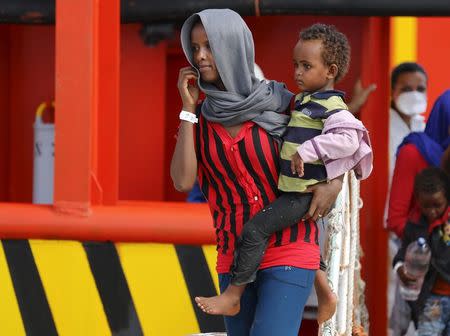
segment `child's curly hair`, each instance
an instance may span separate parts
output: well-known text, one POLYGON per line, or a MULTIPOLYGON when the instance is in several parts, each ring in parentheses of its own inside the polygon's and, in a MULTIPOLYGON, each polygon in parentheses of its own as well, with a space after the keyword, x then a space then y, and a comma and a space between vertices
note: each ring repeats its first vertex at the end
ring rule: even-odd
POLYGON ((311 40, 321 40, 323 44, 323 50, 322 57, 324 62, 328 67, 332 64, 336 64, 338 68, 338 73, 334 81, 337 82, 344 77, 348 70, 350 61, 350 46, 347 37, 342 33, 337 30, 335 26, 316 23, 300 32, 300 40, 306 41, 311 40))
POLYGON ((447 199, 449 199, 450 193, 450 182, 449 178, 445 172, 441 168, 435 167, 426 168, 416 175, 414 182, 414 192, 416 196, 420 193, 431 194, 443 191, 447 199))

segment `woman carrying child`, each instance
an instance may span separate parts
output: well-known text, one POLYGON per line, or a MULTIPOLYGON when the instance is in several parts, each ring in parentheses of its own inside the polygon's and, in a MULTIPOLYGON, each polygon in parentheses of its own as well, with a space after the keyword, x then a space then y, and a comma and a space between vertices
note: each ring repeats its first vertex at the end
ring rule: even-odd
MULTIPOLYGON (((230 282, 230 268, 233 261, 234 251, 244 224, 259 211, 276 199, 279 193, 277 186, 279 170, 279 159, 278 140, 284 132, 289 119, 285 112, 290 110, 292 94, 280 83, 273 81, 266 82, 257 80, 254 74, 254 49, 252 35, 242 18, 232 10, 205 10, 190 17, 183 26, 181 39, 184 51, 192 66, 180 69, 178 86, 183 103, 183 110, 180 114, 181 122, 171 166, 171 174, 175 187, 181 191, 189 191, 197 178, 210 207, 216 232, 218 254, 216 270, 219 274, 221 291, 225 290, 230 282), (205 93, 206 99, 201 105, 197 106, 199 89, 205 93)), ((318 230, 315 219, 328 213, 342 186, 341 179, 337 178, 326 183, 314 185, 307 190, 314 193, 308 213, 310 217, 272 235, 255 280, 245 288, 240 303, 240 310, 237 315, 224 317, 228 336, 297 335, 301 322, 301 316, 318 268, 320 256, 317 240, 318 230)))
MULTIPOLYGON (((277 187, 282 191, 280 196, 252 218, 245 224, 236 251, 236 259, 231 272, 232 282, 221 295, 210 298, 197 298, 198 305, 207 313, 230 315, 238 311, 240 298, 246 284, 253 282, 267 246, 267 242, 272 234, 295 224, 304 217, 312 200, 307 188, 320 182, 340 176, 353 168, 360 179, 367 178, 372 169, 372 154, 367 130, 349 111, 343 99, 343 93, 334 89, 335 82, 343 78, 348 69, 350 57, 350 48, 347 38, 333 27, 322 24, 315 24, 300 32, 300 38, 293 51, 294 76, 299 88, 302 92, 295 97, 295 104, 287 130, 283 137, 283 143, 280 155, 280 174, 277 187)), ((321 292, 327 292, 327 280, 323 271, 316 274, 316 291, 320 298, 321 292)), ((323 314, 319 310, 318 323, 322 322, 332 316, 323 314)), ((305 223, 307 232, 310 224, 305 223)))

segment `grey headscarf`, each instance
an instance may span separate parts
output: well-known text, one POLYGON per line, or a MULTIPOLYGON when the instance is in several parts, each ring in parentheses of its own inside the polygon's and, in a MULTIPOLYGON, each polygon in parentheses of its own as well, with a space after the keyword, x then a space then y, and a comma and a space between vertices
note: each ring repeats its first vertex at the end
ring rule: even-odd
POLYGON ((272 135, 280 137, 284 132, 289 119, 287 115, 282 114, 289 105, 292 93, 287 90, 283 83, 272 81, 267 82, 256 79, 254 72, 254 45, 252 35, 248 27, 240 15, 229 9, 208 9, 192 15, 185 22, 181 31, 181 41, 184 52, 190 64, 194 67, 193 55, 191 47, 191 31, 195 23, 200 20, 206 32, 211 50, 221 79, 227 91, 221 91, 211 84, 203 81, 199 78, 199 87, 206 95, 206 99, 202 105, 202 114, 207 120, 220 123, 225 126, 233 126, 249 120, 252 120, 272 135))

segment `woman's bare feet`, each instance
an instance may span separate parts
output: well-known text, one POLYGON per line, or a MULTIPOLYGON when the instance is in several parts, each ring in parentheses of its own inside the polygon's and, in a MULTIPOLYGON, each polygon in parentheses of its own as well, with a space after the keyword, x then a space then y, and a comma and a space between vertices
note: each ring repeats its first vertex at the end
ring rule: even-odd
POLYGON ((231 295, 225 291, 225 292, 220 295, 212 297, 195 297, 195 301, 199 307, 203 312, 214 315, 220 315, 233 316, 239 313, 240 309, 240 297, 238 296, 231 295))
POLYGON ((317 295, 318 299, 318 307, 317 320, 319 324, 321 324, 326 321, 330 319, 334 314, 336 310, 337 302, 337 296, 334 292, 330 291, 324 295, 317 295))

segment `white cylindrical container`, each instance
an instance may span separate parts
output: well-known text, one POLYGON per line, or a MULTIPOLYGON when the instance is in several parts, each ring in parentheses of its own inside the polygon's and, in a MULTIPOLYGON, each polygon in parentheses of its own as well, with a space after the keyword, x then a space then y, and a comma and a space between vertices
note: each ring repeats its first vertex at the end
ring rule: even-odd
POLYGON ((44 112, 48 107, 48 103, 43 103, 37 108, 36 117, 34 125, 34 152, 33 175, 33 203, 38 204, 53 204, 54 175, 54 148, 55 126, 53 123, 44 123, 42 117, 44 112))
POLYGON ((399 287, 400 293, 404 300, 409 301, 414 301, 418 299, 425 276, 428 270, 431 257, 431 250, 425 238, 421 237, 414 241, 408 245, 405 257, 404 266, 405 272, 417 279, 414 284, 408 286, 399 281, 399 287))

